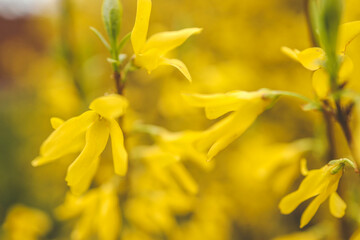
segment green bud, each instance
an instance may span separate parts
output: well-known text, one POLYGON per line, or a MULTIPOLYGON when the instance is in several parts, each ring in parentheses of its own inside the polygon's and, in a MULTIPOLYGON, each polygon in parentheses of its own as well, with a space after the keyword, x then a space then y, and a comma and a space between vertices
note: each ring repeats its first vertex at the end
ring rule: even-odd
POLYGON ((110 44, 112 49, 116 48, 117 38, 120 32, 121 27, 122 15, 122 6, 119 0, 105 0, 103 1, 102 10, 102 15, 105 26, 106 31, 110 40, 110 44))

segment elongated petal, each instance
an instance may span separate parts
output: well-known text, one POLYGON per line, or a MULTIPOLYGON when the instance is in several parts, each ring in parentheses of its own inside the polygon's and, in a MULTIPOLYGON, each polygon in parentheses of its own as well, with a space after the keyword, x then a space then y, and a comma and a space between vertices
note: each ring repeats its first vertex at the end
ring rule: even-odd
POLYGON ((121 176, 123 176, 126 174, 128 166, 128 156, 126 150, 124 146, 124 139, 122 131, 119 125, 114 119, 110 119, 110 132, 112 148, 113 160, 115 173, 121 176))
POLYGON ((157 49, 159 56, 163 56, 165 54, 169 51, 179 46, 185 42, 190 36, 195 34, 199 34, 202 30, 201 28, 187 28, 181 30, 175 31, 163 32, 155 34, 149 38, 147 42, 146 42, 143 50, 141 51, 145 52, 151 49, 157 49))
POLYGON ((339 50, 343 52, 345 52, 346 49, 349 43, 360 34, 360 21, 352 21, 354 22, 349 22, 341 25, 340 28, 339 33, 340 31, 339 38, 339 50))
POLYGON ((325 53, 321 48, 317 48, 313 47, 315 48, 309 48, 302 51, 298 54, 298 58, 300 63, 306 68, 310 70, 314 71, 320 68, 322 64, 322 63, 325 59, 325 53))
POLYGON ((315 92, 317 96, 321 99, 322 99, 326 98, 329 93, 330 89, 330 83, 329 76, 325 69, 321 68, 319 69, 313 73, 312 81, 312 85, 315 92))
POLYGON ((342 174, 342 172, 340 172, 335 175, 328 175, 328 178, 331 178, 330 179, 326 179, 327 183, 326 184, 326 188, 311 202, 302 215, 301 219, 300 228, 302 228, 309 223, 309 222, 315 214, 318 209, 323 202, 328 198, 330 194, 334 193, 337 189, 339 180, 342 174))
POLYGON ((134 52, 136 54, 140 52, 144 46, 146 40, 148 29, 149 22, 150 18, 151 10, 152 3, 151 0, 138 0, 137 3, 137 8, 135 24, 131 34, 131 40, 134 52))
POLYGON ((183 94, 184 99, 191 105, 198 107, 204 107, 205 109, 207 118, 211 119, 215 119, 229 112, 238 110, 240 108, 245 105, 249 102, 261 97, 262 94, 261 91, 253 92, 238 91, 236 92, 231 92, 223 94, 183 94))
POLYGON ((208 155, 209 160, 217 154, 233 141, 245 132, 246 130, 264 110, 268 103, 260 99, 255 99, 254 101, 249 101, 234 113, 218 122, 210 128, 204 132, 202 137, 198 141, 196 144, 202 150, 210 148, 208 155))
POLYGON ((45 140, 40 149, 40 156, 32 162, 32 166, 38 166, 52 161, 65 155, 73 152, 78 149, 78 144, 79 138, 82 138, 87 128, 98 118, 98 114, 92 111, 88 111, 77 117, 72 118, 62 124, 45 140))
POLYGON ((336 192, 335 192, 331 194, 329 200, 329 206, 331 214, 336 217, 339 218, 343 217, 345 213, 346 207, 347 207, 346 204, 336 192))
POLYGON ((291 49, 287 47, 283 46, 282 48, 281 46, 281 51, 286 55, 296 61, 299 61, 298 56, 298 55, 300 52, 299 50, 295 49, 291 49))
POLYGON ((93 110, 99 114, 100 115, 106 118, 117 118, 124 114, 126 109, 128 105, 128 102, 126 98, 120 95, 116 94, 110 94, 112 95, 107 95, 96 99, 90 104, 89 108, 93 110))
POLYGON ((191 82, 192 80, 191 76, 185 64, 181 61, 177 59, 172 59, 162 58, 160 64, 165 65, 170 65, 176 68, 191 82))
POLYGON ((282 199, 279 204, 279 208, 282 214, 288 214, 292 212, 296 209, 298 205, 310 198, 320 194, 324 186, 324 180, 329 174, 323 169, 312 170, 308 172, 308 174, 302 182, 299 187, 296 191, 289 194, 282 199))
POLYGON ((83 150, 74 162, 69 166, 66 178, 66 180, 71 189, 72 193, 76 195, 79 195, 86 191, 90 184, 93 176, 96 170, 98 158, 103 151, 107 143, 109 135, 109 125, 108 121, 104 120, 97 120, 88 130, 86 134, 86 142, 85 146, 83 150))
POLYGON ((194 179, 192 177, 188 172, 186 168, 180 163, 174 163, 171 167, 172 172, 175 174, 178 180, 187 191, 193 194, 196 194, 198 191, 198 186, 194 179))
POLYGON ((108 240, 112 240, 117 239, 119 233, 121 229, 121 220, 120 216, 121 212, 120 210, 118 197, 113 189, 105 189, 101 191, 101 204, 99 209, 98 218, 99 223, 98 226, 98 233, 99 239, 108 240))

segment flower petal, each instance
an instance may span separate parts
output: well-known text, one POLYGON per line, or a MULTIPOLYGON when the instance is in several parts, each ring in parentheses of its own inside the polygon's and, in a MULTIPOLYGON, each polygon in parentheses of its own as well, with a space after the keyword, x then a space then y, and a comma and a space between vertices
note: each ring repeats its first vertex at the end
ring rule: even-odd
POLYGON ((329 179, 325 179, 327 182, 326 188, 311 202, 302 215, 301 219, 300 228, 302 228, 309 223, 309 222, 315 214, 318 209, 323 202, 329 197, 329 195, 335 192, 338 186, 338 183, 342 174, 341 170, 340 172, 334 175, 328 175, 328 178, 331 178, 329 179))
POLYGON ((229 112, 238 110, 240 108, 248 104, 249 102, 261 97, 262 93, 261 91, 251 92, 239 91, 231 92, 223 94, 183 94, 184 99, 192 106, 201 107, 205 108, 207 118, 211 119, 215 119, 229 112))
POLYGON ((313 197, 321 193, 321 192, 324 187, 324 179, 330 174, 323 168, 309 171, 308 174, 301 183, 298 190, 287 195, 281 200, 279 204, 279 208, 282 214, 288 214, 294 211, 297 207, 301 203, 312 197, 313 197))
POLYGON ((185 29, 180 30, 176 31, 173 31, 163 32, 155 34, 149 38, 147 42, 145 43, 144 48, 142 51, 145 52, 152 49, 157 49, 159 56, 163 56, 165 54, 169 51, 179 46, 185 42, 190 36, 195 34, 199 34, 202 30, 201 28, 187 28, 185 29))
POLYGON ((116 94, 111 94, 101 97, 100 97, 91 102, 89 108, 93 110, 99 114, 100 115, 106 118, 115 118, 119 117, 124 114, 126 109, 128 105, 128 102, 126 98, 120 95, 116 94))
POLYGON ((51 125, 53 128, 55 130, 62 125, 65 121, 63 119, 55 117, 52 117, 50 120, 51 125))
POLYGON ((180 163, 174 163, 174 164, 170 166, 171 171, 174 173, 178 180, 182 185, 184 188, 184 189, 193 194, 196 194, 198 191, 198 185, 193 178, 189 173, 185 167, 180 163))
POLYGON ((354 67, 354 65, 352 61, 349 56, 344 55, 343 61, 340 67, 339 74, 339 83, 343 83, 347 81, 348 80, 350 76, 353 71, 354 67))
POLYGON ((339 37, 339 49, 341 52, 345 52, 347 47, 350 42, 360 34, 360 21, 352 21, 354 22, 349 22, 341 25, 339 31, 340 32, 339 37))
POLYGON ((329 76, 325 69, 321 68, 319 69, 313 73, 312 80, 312 82, 313 88, 317 96, 321 99, 322 99, 326 98, 330 90, 329 76))
POLYGON ((322 60, 323 62, 325 59, 325 52, 322 50, 324 49, 313 47, 315 48, 309 48, 302 51, 297 55, 300 63, 306 68, 310 70, 314 71, 320 68, 322 64, 322 60))
POLYGON ((137 3, 137 8, 135 24, 131 34, 131 40, 134 52, 136 54, 140 52, 144 46, 146 40, 148 29, 149 22, 150 18, 151 10, 152 3, 151 0, 138 0, 137 3))
POLYGON ((124 146, 124 139, 122 131, 119 125, 114 119, 110 119, 110 132, 112 148, 113 160, 115 173, 121 176, 123 176, 126 174, 128 166, 128 156, 126 150, 124 146))
POLYGON ((331 194, 329 200, 329 206, 331 214, 336 217, 339 218, 343 217, 345 213, 346 207, 347 207, 346 204, 336 192, 335 192, 331 194))
POLYGON ((76 195, 79 195, 86 191, 89 186, 97 168, 98 160, 99 156, 103 151, 107 143, 109 135, 109 122, 105 120, 96 120, 86 133, 86 142, 85 146, 83 150, 77 158, 69 167, 67 173, 66 180, 71 189, 72 193, 76 195))
POLYGON ((40 156, 31 162, 33 166, 38 166, 52 161, 65 155, 73 152, 78 149, 78 142, 88 127, 98 118, 98 114, 93 111, 88 111, 77 117, 72 118, 62 124, 45 140, 40 149, 40 156))
POLYGON ((191 76, 185 64, 181 61, 177 59, 172 59, 162 58, 162 62, 161 60, 160 64, 165 65, 170 65, 176 68, 191 82, 192 80, 191 76))
POLYGON ((300 52, 299 50, 295 49, 291 49, 287 47, 283 46, 282 48, 281 46, 281 51, 286 55, 296 61, 299 61, 298 56, 298 55, 300 52))

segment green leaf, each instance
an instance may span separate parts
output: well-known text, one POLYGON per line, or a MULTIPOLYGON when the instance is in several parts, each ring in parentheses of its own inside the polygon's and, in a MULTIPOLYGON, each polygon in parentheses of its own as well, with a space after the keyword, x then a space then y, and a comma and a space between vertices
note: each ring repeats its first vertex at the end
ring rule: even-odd
POLYGON ((118 52, 120 52, 129 39, 130 39, 131 35, 132 32, 130 32, 124 36, 121 40, 118 46, 118 52))
POLYGON ((312 102, 308 103, 302 106, 303 111, 310 111, 317 110, 321 110, 321 106, 317 103, 315 102, 312 102))
POLYGON ((110 46, 109 44, 103 36, 96 28, 92 27, 90 27, 90 30, 93 31, 100 40, 105 46, 108 50, 110 50, 110 46))
POLYGON ((122 17, 122 6, 119 0, 105 0, 103 1, 102 10, 102 15, 105 26, 106 31, 110 40, 110 44, 112 49, 115 50, 116 46, 117 38, 120 32, 122 17))

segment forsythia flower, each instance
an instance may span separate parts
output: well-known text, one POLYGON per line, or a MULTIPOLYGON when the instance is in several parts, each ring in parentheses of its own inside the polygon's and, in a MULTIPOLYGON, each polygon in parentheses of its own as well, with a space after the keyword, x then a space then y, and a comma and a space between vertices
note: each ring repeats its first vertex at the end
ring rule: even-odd
MULTIPOLYGON (((318 47, 309 48, 302 51, 295 49, 293 50, 283 46, 282 51, 293 59, 299 62, 306 68, 312 71, 315 71, 312 79, 313 87, 315 91, 319 98, 326 98, 330 90, 329 76, 325 68, 326 55, 323 49, 318 47)), ((338 83, 343 84, 347 81, 353 69, 353 64, 350 58, 344 54, 348 45, 354 38, 360 34, 360 21, 355 21, 347 23, 341 25, 339 33, 338 55, 341 60, 341 64, 338 75, 338 83)))
POLYGON ((266 97, 267 93, 267 90, 260 90, 254 92, 236 91, 223 94, 211 94, 207 95, 197 94, 184 94, 184 98, 191 105, 205 108, 206 115, 208 119, 215 119, 220 117, 227 113, 232 112, 230 115, 218 122, 204 132, 197 142, 197 146, 202 150, 205 149, 205 150, 209 149, 207 155, 209 161, 211 159, 242 134, 270 104, 272 99, 271 97, 266 97))
POLYGON ((184 63, 177 59, 169 59, 164 57, 165 54, 171 50, 181 45, 189 37, 194 34, 200 33, 202 29, 198 28, 188 28, 178 31, 164 32, 153 35, 146 41, 151 10, 152 0, 137 0, 137 10, 135 24, 131 36, 132 45, 135 55, 135 65, 145 68, 150 72, 155 69, 160 65, 170 65, 175 67, 191 82, 191 77, 184 63))
POLYGON ((71 239, 81 240, 90 239, 93 234, 97 235, 100 240, 113 240, 118 239, 121 227, 121 213, 117 194, 113 186, 109 184, 106 184, 101 187, 87 192, 84 196, 76 197, 70 194, 67 195, 64 204, 60 206, 56 209, 56 216, 61 220, 66 220, 78 217, 76 225, 71 234, 71 239))
POLYGON ((48 233, 51 228, 51 221, 47 214, 37 209, 26 207, 22 205, 16 205, 11 208, 6 217, 3 227, 8 238, 5 239, 18 240, 24 240, 22 239, 30 240, 34 240, 38 239, 48 233))
POLYGON ((338 184, 343 172, 344 160, 335 160, 324 166, 323 168, 309 171, 307 175, 295 192, 291 193, 283 198, 280 203, 279 206, 281 213, 288 214, 295 210, 295 208, 303 202, 313 197, 315 197, 313 201, 311 202, 302 215, 301 219, 300 228, 301 228, 308 224, 322 203, 329 197, 329 205, 331 214, 339 219, 345 215, 346 204, 336 192, 338 184))
POLYGON ((76 159, 69 167, 67 173, 66 180, 73 193, 79 195, 87 190, 96 171, 99 163, 99 157, 105 148, 110 135, 111 138, 113 158, 115 173, 119 175, 125 175, 127 170, 127 153, 124 147, 123 133, 116 119, 123 115, 128 104, 125 98, 116 94, 112 94, 95 99, 90 105, 90 110, 76 117, 70 119, 65 122, 56 118, 51 119, 55 131, 45 140, 40 149, 40 156, 33 160, 32 165, 38 166, 55 160, 70 153, 81 151, 80 155, 76 159))

